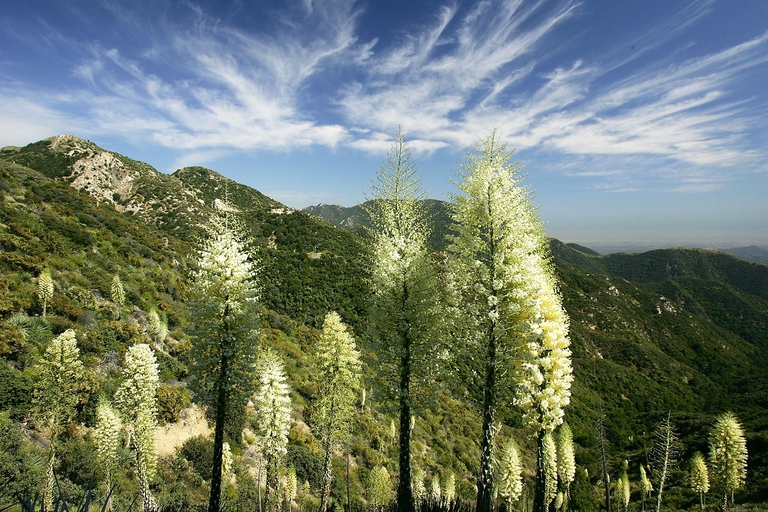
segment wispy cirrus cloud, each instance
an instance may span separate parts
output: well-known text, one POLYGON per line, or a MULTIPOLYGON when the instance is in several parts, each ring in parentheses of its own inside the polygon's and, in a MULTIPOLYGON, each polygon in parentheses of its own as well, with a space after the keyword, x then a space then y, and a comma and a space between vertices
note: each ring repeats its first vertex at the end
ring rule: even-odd
POLYGON ((324 65, 355 54, 356 37, 354 33, 358 13, 352 0, 340 0, 317 3, 305 2, 290 7, 291 13, 276 11, 272 15, 281 22, 273 33, 250 33, 212 18, 199 7, 189 3, 183 20, 147 19, 139 12, 115 3, 105 2, 115 20, 126 33, 135 32, 144 45, 131 53, 99 43, 86 42, 79 45, 81 57, 70 73, 82 83, 69 102, 48 91, 16 89, 16 94, 27 97, 42 111, 68 111, 68 116, 92 120, 91 126, 82 133, 101 132, 142 134, 160 145, 192 151, 207 150, 214 148, 287 150, 310 145, 335 146, 348 138, 347 129, 339 124, 319 121, 302 105, 302 96, 312 77, 321 72, 324 65), (296 9, 303 11, 296 17, 296 9))
POLYGON ((248 30, 233 21, 239 13, 218 17, 198 4, 159 2, 135 9, 119 2, 103 2, 123 32, 134 34, 135 47, 82 41, 58 33, 49 36, 79 55, 72 65, 66 93, 5 82, 0 91, 11 110, 1 116, 0 133, 12 131, 11 123, 22 117, 21 130, 28 135, 45 127, 73 126, 85 134, 111 133, 187 152, 178 161, 246 150, 288 151, 308 146, 349 147, 368 153, 385 153, 393 135, 401 125, 415 151, 424 154, 465 147, 496 126, 513 147, 550 155, 576 158, 605 174, 601 186, 623 191, 641 186, 635 176, 639 159, 652 164, 651 173, 669 189, 702 190, 730 179, 728 170, 741 166, 765 169, 766 151, 748 135, 765 128, 765 120, 752 112, 766 108, 765 99, 733 94, 748 74, 768 61, 768 34, 687 59, 651 58, 653 52, 708 15, 716 1, 692 2, 660 24, 642 28, 594 54, 560 57, 579 36, 564 30, 584 16, 585 4, 568 0, 489 0, 469 5, 450 3, 437 8, 428 22, 402 30, 397 37, 379 40, 366 35, 363 20, 366 6, 351 0, 302 1, 265 9, 260 30, 248 30), (629 54, 615 50, 641 40, 652 42, 629 54), (158 6, 176 6, 173 15, 155 16, 158 6))
MULTIPOLYGON (((667 63, 663 59, 617 76, 616 70, 627 64, 628 57, 608 57, 547 69, 533 59, 534 50, 580 7, 566 2, 554 8, 543 2, 532 5, 512 1, 491 11, 486 1, 459 20, 455 11, 446 9, 419 35, 413 35, 400 46, 371 57, 383 64, 370 67, 371 80, 364 85, 354 84, 345 88, 341 102, 349 119, 356 124, 392 130, 401 123, 412 137, 464 146, 496 126, 514 147, 554 153, 598 157, 642 155, 653 158, 669 187, 678 190, 709 190, 729 178, 721 169, 765 164, 765 152, 749 143, 747 135, 761 122, 747 112, 744 100, 731 93, 750 70, 768 63, 768 34, 703 56, 667 63), (374 81, 374 77, 387 75, 388 81, 374 81)), ((659 44, 709 12, 712 1, 685 8, 674 18, 687 21, 677 26, 653 27, 648 33, 661 35, 655 44, 659 44)), ((619 175, 613 179, 615 189, 628 190, 619 175)), ((603 165, 616 160, 604 157, 603 165)))

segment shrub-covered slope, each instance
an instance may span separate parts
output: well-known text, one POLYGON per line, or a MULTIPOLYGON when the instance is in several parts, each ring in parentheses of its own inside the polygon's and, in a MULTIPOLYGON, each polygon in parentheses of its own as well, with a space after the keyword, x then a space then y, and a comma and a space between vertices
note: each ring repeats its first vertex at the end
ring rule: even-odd
MULTIPOLYGON (((185 386, 189 329, 186 308, 188 273, 201 226, 217 206, 236 209, 252 234, 254 257, 260 267, 261 301, 264 306, 262 340, 285 356, 295 402, 289 457, 301 478, 312 481, 319 451, 310 429, 317 387, 312 354, 324 313, 334 309, 353 327, 365 351, 367 287, 362 239, 304 212, 294 211, 248 187, 201 167, 184 168, 171 175, 71 136, 59 136, 0 154, 0 405, 16 422, 29 417, 36 362, 53 336, 74 327, 89 374, 89 399, 82 404, 76 420, 92 427, 97 395, 114 393, 119 379, 120 360, 128 345, 151 337, 150 313, 154 308, 170 330, 167 338, 157 345, 163 383, 162 416, 170 422, 189 399, 185 386), (50 268, 56 288, 44 321, 36 278, 44 268, 50 268), (121 309, 111 299, 111 281, 116 274, 124 284, 127 302, 121 309)), ((767 499, 760 493, 768 484, 768 380, 764 369, 768 359, 768 268, 711 251, 665 250, 636 255, 601 256, 587 248, 551 241, 565 307, 570 316, 575 382, 567 416, 576 434, 578 461, 593 477, 599 474, 595 419, 605 413, 612 462, 645 463, 653 428, 668 410, 684 436, 687 456, 694 450, 706 451, 706 435, 715 414, 732 409, 746 424, 750 454, 750 498, 767 499)), ((442 379, 415 418, 414 462, 426 475, 456 473, 460 493, 471 495, 478 458, 479 417, 460 391, 462 384, 442 379)), ((390 435, 391 414, 377 375, 376 354, 366 351, 366 403, 360 403, 352 445, 353 487, 361 491, 369 470, 381 463, 396 468, 396 443, 390 435)), ((63 451, 62 476, 84 487, 91 475, 73 462, 90 440, 74 432, 70 452, 63 451)), ((180 488, 191 489, 193 478, 178 468, 179 459, 167 459, 161 466, 180 488)), ((501 436, 515 432, 524 448, 529 447, 512 405, 500 415, 506 421, 501 436)), ((435 243, 440 248, 446 231, 444 203, 434 201, 435 243)), ((361 226, 362 215, 337 209, 334 218, 312 211, 334 223, 361 226)), ((682 507, 697 502, 680 490, 676 499, 682 507)), ((193 459, 199 444, 184 452, 193 459)))

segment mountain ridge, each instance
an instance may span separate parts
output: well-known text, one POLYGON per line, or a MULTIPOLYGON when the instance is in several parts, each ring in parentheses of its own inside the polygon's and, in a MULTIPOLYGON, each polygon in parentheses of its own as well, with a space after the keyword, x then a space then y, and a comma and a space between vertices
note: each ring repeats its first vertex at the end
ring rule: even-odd
MULTIPOLYGON (((74 171, 83 155, 97 156, 106 150, 66 138, 50 139, 0 153, 0 320, 3 324, 0 355, 13 368, 13 379, 21 379, 33 346, 10 321, 19 310, 40 314, 40 305, 35 297, 34 278, 43 268, 51 268, 58 288, 50 311, 58 329, 72 325, 87 344, 86 356, 97 359, 141 337, 148 313, 154 307, 166 317, 173 342, 162 362, 165 385, 183 387, 188 324, 184 305, 191 254, 200 232, 198 226, 213 212, 217 200, 225 200, 242 213, 261 267, 264 342, 285 354, 296 389, 297 417, 311 426, 311 348, 325 312, 336 309, 354 330, 365 350, 367 284, 364 242, 353 229, 341 230, 305 211, 297 211, 206 168, 188 167, 166 176, 147 165, 114 153, 115 165, 91 165, 90 190, 75 179, 89 173, 74 171), (135 332, 111 323, 110 279, 117 272, 124 279, 135 332), (110 187, 128 186, 103 174, 135 172, 125 197, 109 197, 110 187)), ((751 468, 756 479, 749 492, 753 499, 764 499, 768 481, 768 381, 762 370, 767 363, 768 267, 747 263, 721 253, 687 249, 654 251, 639 255, 601 255, 585 247, 553 240, 550 245, 566 309, 570 316, 575 383, 569 415, 579 447, 579 464, 597 476, 594 419, 604 411, 614 458, 642 462, 649 443, 646 434, 667 410, 673 410, 689 450, 706 450, 700 429, 716 414, 732 407, 747 425, 751 468)), ((449 413, 437 407, 419 415, 415 439, 423 448, 415 462, 436 472, 459 471, 464 492, 471 488, 471 466, 476 449, 470 433, 454 440, 436 418, 449 413)), ((375 354, 367 353, 370 401, 382 409, 360 419, 372 433, 372 440, 358 440, 352 456, 360 466, 392 456, 386 440, 386 411, 376 379, 375 354)), ((473 406, 456 397, 450 421, 456 431, 473 432, 473 406)), ((505 432, 519 432, 519 416, 512 408, 501 415, 505 432)), ((314 447, 311 437, 295 431, 292 446, 314 447)), ((445 225, 436 225, 438 250, 444 241, 445 225)), ((431 205, 443 209, 435 222, 444 224, 444 202, 431 205)), ((0 376, 0 400, 9 378, 0 376)))

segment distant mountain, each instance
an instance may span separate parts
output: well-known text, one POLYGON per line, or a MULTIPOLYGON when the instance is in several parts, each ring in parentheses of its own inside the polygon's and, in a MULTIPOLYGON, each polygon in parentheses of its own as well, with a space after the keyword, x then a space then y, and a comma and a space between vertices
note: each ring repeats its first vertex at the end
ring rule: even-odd
MULTIPOLYGON (((359 235, 364 234, 366 228, 370 226, 365 209, 367 202, 353 207, 345 207, 337 205, 320 204, 306 207, 302 210, 312 214, 334 226, 359 235)), ((443 248, 446 243, 446 228, 448 224, 448 204, 443 201, 431 199, 425 199, 426 212, 432 227, 430 242, 434 247, 443 248)))
POLYGON ((366 225, 366 215, 361 205, 349 207, 345 207, 338 205, 332 205, 321 203, 320 204, 306 207, 302 210, 316 216, 326 222, 334 226, 347 229, 354 231, 358 227, 366 225))
MULTIPOLYGON (((190 339, 187 305, 192 252, 201 234, 200 227, 217 207, 239 210, 253 242, 264 310, 258 342, 277 349, 286 359, 295 405, 288 457, 303 479, 313 478, 310 468, 317 464, 317 442, 311 433, 313 405, 317 390, 314 349, 325 312, 336 310, 352 325, 365 356, 366 405, 361 409, 350 446, 353 487, 362 489, 365 472, 377 465, 395 464, 397 454, 388 429, 391 419, 376 355, 368 344, 367 302, 369 295, 364 239, 357 235, 366 223, 362 208, 319 205, 297 212, 249 187, 237 183, 207 168, 187 167, 167 176, 151 167, 72 136, 58 136, 20 148, 7 147, 0 151, 0 407, 18 420, 28 415, 35 370, 32 365, 52 336, 68 328, 76 328, 95 391, 114 392, 118 377, 113 368, 128 345, 146 339, 148 312, 155 308, 168 323, 170 336, 158 350, 164 390, 172 388, 184 397, 190 339), (57 287, 45 322, 39 322, 42 306, 36 295, 36 277, 44 267, 51 269, 57 287), (126 285, 127 306, 119 322, 110 297, 111 278, 117 273, 126 285)), ((551 240, 551 250, 570 323, 575 381, 567 416, 576 436, 578 465, 588 469, 580 496, 589 503, 600 472, 594 419, 604 413, 614 468, 627 459, 634 468, 645 462, 654 425, 670 410, 685 443, 685 458, 695 450, 706 451, 706 434, 715 415, 731 409, 743 420, 748 436, 750 479, 739 500, 768 501, 768 273, 768 266, 749 263, 722 252, 688 249, 670 249, 603 256, 588 247, 551 240)), ((478 408, 460 390, 468 384, 442 377, 428 407, 415 412, 414 464, 428 474, 456 474, 460 494, 472 494, 478 454, 478 408)), ((524 451, 533 449, 509 396, 509 407, 500 412, 501 436, 515 435, 524 451)), ((447 203, 431 201, 436 248, 445 247, 447 203)), ((695 496, 687 494, 680 474, 669 502, 684 510, 699 504, 695 496)), ((78 415, 78 421, 91 423, 96 392, 78 415)), ((91 476, 70 473, 67 481, 78 482, 91 476)), ((62 462, 62 472, 84 467, 62 462)))
POLYGON ((768 247, 751 245, 752 246, 723 249, 724 252, 734 255, 746 261, 767 265, 768 265, 768 247))

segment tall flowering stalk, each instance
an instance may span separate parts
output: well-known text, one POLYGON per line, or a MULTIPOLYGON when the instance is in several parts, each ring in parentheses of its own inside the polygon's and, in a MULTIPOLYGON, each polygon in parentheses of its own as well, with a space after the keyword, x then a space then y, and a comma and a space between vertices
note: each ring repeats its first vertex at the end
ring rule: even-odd
POLYGON ((570 486, 575 478, 576 468, 574 446, 572 430, 567 422, 563 422, 557 430, 557 470, 560 489, 563 494, 563 499, 566 504, 570 499, 570 486))
POLYGON ((499 477, 497 489, 499 496, 501 496, 507 504, 507 508, 510 509, 512 504, 521 498, 523 489, 522 468, 518 447, 514 440, 510 439, 506 444, 499 462, 499 477))
POLYGON ((645 512, 645 503, 646 499, 650 496, 653 491, 653 487, 651 482, 646 473, 645 467, 641 464, 639 469, 640 473, 640 482, 641 504, 641 511, 645 512))
POLYGON ((700 510, 704 512, 704 496, 709 490, 709 472, 703 455, 699 452, 695 452, 690 462, 690 483, 692 490, 698 494, 700 499, 700 510))
POLYGON ((54 285, 50 270, 46 268, 40 274, 38 278, 38 297, 43 303, 43 317, 46 318, 47 306, 48 302, 52 299, 54 292, 54 285))
POLYGON ((157 361, 153 351, 148 344, 136 344, 129 348, 126 354, 122 372, 124 380, 115 394, 115 402, 127 430, 135 456, 137 473, 145 512, 157 511, 157 506, 149 486, 156 473, 157 452, 155 431, 157 427, 157 410, 156 395, 159 382, 159 377, 157 361))
POLYGON ((104 471, 106 492, 109 493, 112 487, 112 479, 118 466, 118 453, 120 441, 121 424, 119 416, 108 401, 102 398, 99 401, 96 411, 96 426, 94 432, 94 438, 96 442, 97 452, 97 459, 104 471))
POLYGON ((40 379, 35 389, 34 400, 34 410, 41 423, 50 433, 50 446, 46 471, 46 480, 43 505, 45 510, 51 510, 53 505, 53 487, 54 483, 53 472, 59 436, 76 412, 75 408, 81 399, 84 368, 80 359, 74 330, 69 329, 51 341, 39 363, 40 369, 40 379))
POLYGON ((621 506, 622 510, 627 511, 628 509, 631 496, 631 490, 628 472, 628 461, 624 461, 623 468, 616 483, 615 494, 616 500, 621 506))
POLYGON ((724 501, 726 508, 728 504, 728 494, 733 504, 735 490, 741 487, 746 480, 748 454, 743 429, 739 421, 733 413, 727 412, 718 417, 710 436, 710 462, 715 481, 724 494, 724 501))
POLYGON ((436 346, 434 332, 438 324, 436 320, 437 284, 428 246, 428 231, 421 188, 416 167, 403 134, 399 132, 386 161, 372 184, 367 210, 371 220, 370 238, 371 280, 373 292, 371 313, 374 341, 380 348, 381 366, 388 374, 398 402, 399 416, 399 452, 397 498, 398 510, 413 511, 414 501, 411 483, 411 419, 414 400, 414 383, 430 374, 429 369, 434 363, 433 352, 436 346))
POLYGON ((667 479, 672 470, 676 467, 680 451, 682 447, 675 429, 671 421, 671 412, 663 419, 654 432, 655 440, 650 456, 651 460, 655 463, 657 475, 659 480, 656 504, 656 512, 660 512, 664 487, 667 479))
POLYGON ((208 512, 220 512, 224 434, 227 411, 244 408, 254 389, 253 376, 259 344, 257 336, 258 311, 257 306, 258 287, 255 280, 256 268, 248 252, 240 225, 225 212, 218 212, 206 227, 207 237, 201 244, 192 278, 191 318, 195 326, 193 347, 190 353, 194 363, 191 369, 191 387, 200 401, 207 406, 214 418, 214 445, 211 485, 208 512))
POLYGON ((278 485, 278 473, 280 462, 287 452, 288 434, 290 428, 291 410, 290 388, 287 383, 281 359, 273 351, 267 350, 259 360, 257 371, 259 385, 254 400, 257 414, 259 421, 262 452, 266 460, 267 476, 266 497, 268 508, 276 510, 279 505, 277 497, 278 485))
POLYGON ((557 466, 557 449, 554 437, 549 431, 544 435, 543 444, 543 461, 545 477, 544 496, 545 507, 549 508, 550 503, 554 500, 557 494, 557 485, 558 481, 557 466))
POLYGON ((562 307, 546 252, 547 241, 527 188, 521 184, 521 165, 509 162, 512 155, 494 132, 483 140, 464 159, 457 186, 461 192, 452 198, 453 235, 451 239, 452 269, 452 287, 456 298, 456 334, 462 346, 476 359, 480 356, 483 366, 472 373, 482 376, 482 416, 481 453, 477 506, 479 512, 490 511, 493 492, 492 468, 494 425, 499 388, 510 384, 509 377, 517 372, 518 380, 516 403, 522 408, 527 423, 535 428, 538 443, 537 511, 543 510, 544 492, 543 440, 546 433, 550 433, 561 423, 570 395, 571 372, 567 317, 562 307))
POLYGON ((119 308, 123 306, 125 302, 125 294, 123 285, 121 280, 118 274, 115 274, 113 278, 111 283, 110 294, 112 302, 119 308))
POLYGON ((355 402, 360 382, 361 363, 354 339, 336 312, 330 312, 325 318, 317 350, 317 356, 321 378, 316 418, 316 430, 324 452, 323 475, 320 512, 326 512, 331 488, 331 458, 333 451, 339 449, 349 436, 350 423, 355 411, 355 402))

